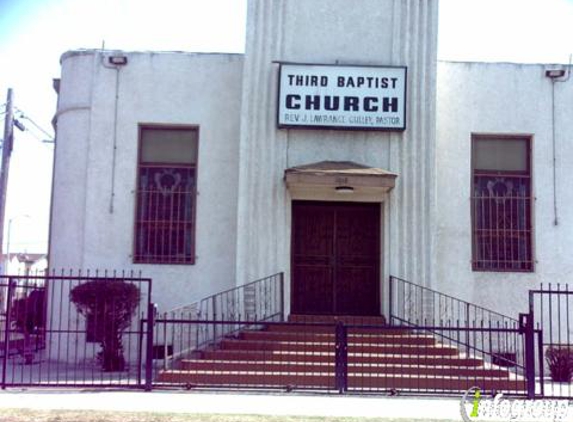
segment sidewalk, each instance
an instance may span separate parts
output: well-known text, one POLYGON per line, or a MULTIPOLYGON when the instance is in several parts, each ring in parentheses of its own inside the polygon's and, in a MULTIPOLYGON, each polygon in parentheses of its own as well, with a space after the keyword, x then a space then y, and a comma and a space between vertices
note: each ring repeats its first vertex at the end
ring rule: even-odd
POLYGON ((42 410, 90 410, 136 412, 158 412, 204 414, 223 414, 348 417, 395 418, 426 420, 430 419, 456 421, 461 420, 460 411, 460 398, 428 398, 324 395, 319 394, 271 393, 257 393, 162 391, 147 392, 133 391, 69 390, 45 389, 9 389, 0 392, 0 409, 15 408, 42 410))

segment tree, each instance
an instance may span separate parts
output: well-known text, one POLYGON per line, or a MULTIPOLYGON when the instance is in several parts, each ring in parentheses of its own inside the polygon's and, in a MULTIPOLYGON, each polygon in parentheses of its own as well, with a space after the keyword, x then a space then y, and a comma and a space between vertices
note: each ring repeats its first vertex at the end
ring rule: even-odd
POLYGON ((79 312, 91 323, 87 324, 88 329, 94 331, 89 334, 101 344, 101 350, 98 356, 103 370, 108 372, 125 370, 126 363, 123 354, 122 333, 130 326, 132 317, 140 301, 140 291, 138 287, 121 279, 110 279, 102 278, 93 280, 77 286, 72 289, 70 296, 71 301, 75 304, 79 312))

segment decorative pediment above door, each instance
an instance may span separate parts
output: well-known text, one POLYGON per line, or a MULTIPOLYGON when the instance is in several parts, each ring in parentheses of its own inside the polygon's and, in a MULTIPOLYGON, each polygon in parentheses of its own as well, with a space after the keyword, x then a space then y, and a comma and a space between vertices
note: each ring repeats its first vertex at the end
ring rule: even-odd
POLYGON ((285 181, 292 197, 302 199, 337 195, 344 196, 344 200, 350 200, 354 197, 360 197, 360 200, 376 200, 391 190, 395 185, 396 174, 380 168, 371 167, 350 161, 324 161, 285 169, 285 181))

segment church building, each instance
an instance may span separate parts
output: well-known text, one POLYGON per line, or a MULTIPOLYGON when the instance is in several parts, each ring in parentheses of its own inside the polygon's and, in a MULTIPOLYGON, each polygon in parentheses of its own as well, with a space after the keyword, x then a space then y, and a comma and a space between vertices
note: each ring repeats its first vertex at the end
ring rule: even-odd
POLYGON ((245 54, 73 50, 62 55, 55 124, 57 129, 49 249, 49 268, 136 270, 153 280, 153 300, 165 311, 276 273, 284 273, 284 305, 287 314, 379 316, 388 314, 389 277, 396 277, 513 316, 527 308, 527 291, 543 282, 568 282, 573 269, 573 217, 568 211, 573 205, 573 190, 569 188, 567 164, 573 161, 572 131, 573 88, 567 65, 439 62, 437 58, 438 0, 279 0, 249 0, 245 54))

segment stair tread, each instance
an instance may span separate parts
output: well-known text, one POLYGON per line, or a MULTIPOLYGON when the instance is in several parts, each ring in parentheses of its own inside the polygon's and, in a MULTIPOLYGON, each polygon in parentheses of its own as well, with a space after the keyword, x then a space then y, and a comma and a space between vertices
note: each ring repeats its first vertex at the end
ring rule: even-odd
MULTIPOLYGON (((308 362, 286 361, 278 362, 270 360, 250 361, 235 361, 212 359, 187 359, 181 361, 184 363, 195 363, 199 362, 209 364, 214 364, 227 363, 236 365, 238 364, 242 364, 265 365, 263 364, 286 366, 290 364, 302 366, 334 366, 334 362, 308 362)), ((458 366, 444 365, 437 365, 433 364, 429 365, 419 364, 406 364, 372 363, 363 363, 349 362, 348 365, 350 366, 391 368, 395 367, 404 368, 426 368, 447 369, 456 368, 482 370, 493 370, 508 371, 501 368, 493 368, 457 365, 458 366)))
MULTIPOLYGON (((204 353, 210 355, 214 354, 229 355, 247 355, 288 356, 305 356, 314 357, 319 356, 330 357, 334 357, 335 352, 315 351, 310 352, 306 351, 278 350, 240 350, 227 349, 225 350, 218 350, 204 353)), ((416 359, 420 360, 424 359, 437 360, 441 359, 458 360, 482 361, 481 359, 472 357, 462 357, 458 355, 448 355, 430 354, 426 355, 418 354, 388 353, 367 353, 359 352, 357 353, 349 351, 347 356, 352 357, 385 358, 401 358, 416 359)))
MULTIPOLYGON (((307 336, 330 337, 334 337, 335 333, 315 332, 301 332, 299 333, 285 330, 285 331, 276 330, 272 331, 262 330, 245 330, 241 333, 248 335, 257 335, 273 337, 278 337, 282 335, 287 336, 307 336)), ((351 332, 347 334, 349 338, 412 338, 435 339, 435 337, 431 335, 421 334, 408 332, 406 333, 386 333, 382 332, 378 333, 359 333, 351 332)))
MULTIPOLYGON (((224 339, 221 343, 230 343, 253 344, 267 343, 272 344, 285 344, 294 345, 298 344, 315 345, 332 345, 335 341, 307 341, 285 340, 256 340, 234 339, 224 339)), ((431 345, 423 344, 420 345, 416 344, 409 344, 403 347, 435 348, 439 348, 458 349, 454 346, 446 345, 440 343, 436 343, 431 345)), ((372 343, 349 342, 349 346, 355 345, 359 345, 363 344, 372 345, 372 343)), ((394 344, 382 343, 380 344, 373 344, 382 347, 386 347, 394 344)), ((400 347, 404 345, 399 344, 400 347)))
MULTIPOLYGON (((282 355, 305 355, 314 356, 318 355, 329 356, 334 356, 335 352, 324 351, 302 350, 303 351, 295 350, 260 350, 230 349, 226 349, 222 350, 214 350, 209 353, 223 353, 232 354, 236 353, 249 354, 259 354, 282 355)), ((397 356, 402 357, 414 357, 418 358, 421 356, 433 357, 442 356, 442 355, 435 355, 431 354, 427 355, 396 353, 376 353, 354 352, 349 351, 347 356, 365 356, 369 357, 384 356, 393 357, 397 356)), ((467 357, 461 357, 458 355, 444 355, 449 358, 470 359, 475 359, 479 360, 479 358, 467 357)))
POLYGON ((304 320, 332 320, 336 321, 351 320, 368 320, 385 321, 385 317, 380 315, 347 315, 343 314, 339 315, 332 315, 310 314, 290 314, 288 318, 289 321, 304 320))
MULTIPOLYGON (((222 375, 292 375, 292 371, 261 371, 239 370, 166 370, 165 373, 184 374, 192 375, 197 374, 222 375)), ((420 374, 399 374, 365 373, 348 371, 348 376, 370 377, 383 378, 420 378, 420 374)), ((423 375, 424 380, 430 378, 441 379, 458 379, 459 377, 455 375, 435 374, 427 374, 423 375)), ((525 377, 512 373, 513 377, 510 378, 506 376, 488 376, 487 379, 507 379, 515 381, 525 380, 525 377)), ((301 373, 300 376, 335 376, 334 371, 322 372, 315 372, 317 371, 309 373, 301 373)))
MULTIPOLYGON (((312 344, 330 344, 335 342, 333 341, 314 341, 316 340, 309 341, 287 340, 278 340, 274 339, 264 340, 251 340, 231 338, 223 339, 223 342, 230 342, 253 343, 289 343, 295 344, 299 343, 312 344)), ((454 346, 450 346, 446 344, 436 343, 436 347, 441 345, 444 347, 457 348, 454 346)), ((348 342, 354 344, 362 344, 359 342, 348 342)), ((427 346, 426 344, 422 346, 427 346)))

